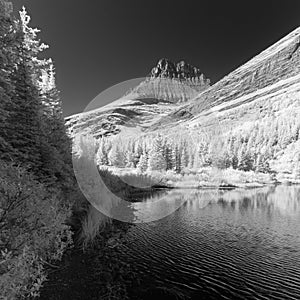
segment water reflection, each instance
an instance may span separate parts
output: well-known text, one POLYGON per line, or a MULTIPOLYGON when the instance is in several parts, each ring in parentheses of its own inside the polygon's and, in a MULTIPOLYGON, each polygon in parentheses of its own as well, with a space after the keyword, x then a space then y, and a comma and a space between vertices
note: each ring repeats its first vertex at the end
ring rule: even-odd
MULTIPOLYGON (((300 299, 300 186, 279 186, 245 190, 217 191, 213 195, 211 191, 195 190, 176 190, 167 192, 163 197, 178 198, 185 203, 172 214, 151 224, 139 224, 131 228, 127 236, 127 241, 124 250, 124 259, 129 262, 137 273, 140 281, 139 287, 131 291, 131 299, 144 299, 159 287, 164 287, 171 290, 178 290, 190 299, 300 299)), ((150 200, 158 202, 162 197, 158 195, 150 200)), ((138 215, 138 203, 135 203, 136 212, 138 215)))
POLYGON ((218 191, 209 190, 177 189, 172 190, 159 192, 143 199, 143 201, 134 203, 132 205, 132 211, 134 211, 135 219, 135 223, 140 223, 140 220, 144 220, 146 222, 149 220, 158 220, 166 216, 168 216, 168 212, 175 211, 181 207, 183 203, 189 202, 198 209, 201 209, 205 207, 210 203, 215 202, 218 198, 218 191))
POLYGON ((284 215, 292 215, 300 213, 300 187, 296 186, 292 187, 286 186, 277 186, 275 187, 267 187, 258 189, 244 190, 229 191, 224 193, 218 201, 219 204, 221 200, 223 206, 230 205, 235 208, 233 209, 240 210, 266 210, 270 212, 278 212, 284 215))
MULTIPOLYGON (((135 219, 145 210, 140 204, 166 202, 183 202, 185 203, 172 214, 150 223, 139 223, 130 227, 125 237, 125 241, 118 249, 118 259, 130 265, 130 269, 134 272, 134 278, 128 279, 129 300, 161 299, 196 299, 261 299, 300 299, 300 186, 278 186, 247 190, 218 191, 198 190, 174 190, 148 195, 141 195, 135 199, 143 202, 131 203, 135 219)), ((92 256, 89 268, 70 269, 76 271, 67 272, 76 274, 70 288, 63 290, 55 289, 53 299, 70 299, 63 296, 63 291, 69 295, 76 295, 71 299, 84 299, 93 292, 96 296, 102 287, 98 280, 102 277, 101 252, 98 259, 92 256)), ((149 213, 160 214, 159 206, 149 205, 149 213), (154 206, 158 211, 151 212, 154 206)))
MULTIPOLYGON (((244 211, 249 210, 262 210, 271 212, 276 211, 284 215, 298 214, 300 211, 300 186, 282 186, 276 186, 251 189, 247 190, 239 189, 229 191, 193 190, 188 189, 178 190, 164 191, 160 193, 152 194, 151 197, 146 196, 142 198, 144 203, 151 202, 158 202, 163 199, 165 200, 170 199, 171 202, 178 198, 182 202, 186 202, 185 205, 194 209, 202 209, 209 205, 218 205, 225 209, 225 208, 229 208, 232 210, 244 211)), ((139 213, 139 203, 134 204, 137 216, 139 213)), ((155 212, 148 212, 153 214, 155 212)))

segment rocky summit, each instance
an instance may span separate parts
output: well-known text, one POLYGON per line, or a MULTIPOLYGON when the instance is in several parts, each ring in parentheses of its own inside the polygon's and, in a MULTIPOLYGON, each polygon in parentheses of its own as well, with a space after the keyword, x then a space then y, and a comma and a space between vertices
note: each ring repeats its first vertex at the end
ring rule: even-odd
POLYGON ((207 89, 210 85, 210 80, 206 78, 204 74, 197 68, 182 61, 176 64, 167 59, 164 58, 159 60, 156 66, 151 71, 149 75, 143 82, 132 91, 135 98, 136 97, 144 97, 165 100, 175 103, 186 102, 197 96, 201 92, 207 89))
POLYGON ((151 77, 154 78, 160 77, 165 78, 176 78, 184 80, 194 78, 203 78, 203 81, 205 81, 205 78, 201 71, 198 68, 191 65, 182 60, 176 64, 165 58, 158 60, 157 66, 154 67, 151 72, 151 77))

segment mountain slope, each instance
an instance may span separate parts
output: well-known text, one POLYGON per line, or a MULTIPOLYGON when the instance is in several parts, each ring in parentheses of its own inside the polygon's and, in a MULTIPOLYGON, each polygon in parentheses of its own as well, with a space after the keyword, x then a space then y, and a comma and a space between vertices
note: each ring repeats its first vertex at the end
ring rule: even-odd
POLYGON ((105 164, 114 165, 109 159, 109 153, 122 144, 122 153, 131 154, 120 165, 134 166, 145 165, 150 161, 154 141, 161 144, 160 166, 164 166, 163 160, 167 162, 167 169, 180 172, 186 168, 198 169, 203 167, 212 166, 219 168, 232 168, 247 171, 286 173, 300 178, 300 151, 299 147, 300 131, 300 28, 298 28, 209 88, 209 82, 199 70, 182 62, 174 64, 165 59, 160 60, 147 79, 122 98, 100 109, 71 117, 68 124, 74 135, 78 133, 90 133, 97 137, 110 136, 130 129, 130 135, 119 135, 117 139, 103 141, 101 153, 105 153, 105 164))
MULTIPOLYGON (((263 89, 285 79, 290 78, 298 74, 300 70, 300 27, 299 27, 270 47, 231 73, 209 88, 199 94, 188 104, 174 112, 172 114, 168 120, 176 120, 184 118, 190 119, 202 112, 210 109, 220 104, 234 100, 237 102, 242 96, 249 95, 247 102, 255 99, 259 94, 264 92, 263 89)), ((284 86, 284 81, 276 88, 280 88, 284 86)), ((157 129, 162 124, 157 124, 156 127, 157 129)), ((269 89, 271 93, 272 88, 269 89)))
POLYGON ((101 108, 79 114, 66 118, 66 124, 71 135, 89 133, 98 138, 104 136, 114 135, 120 133, 125 127, 130 128, 137 133, 142 131, 150 126, 162 117, 170 114, 174 109, 178 109, 182 103, 188 101, 194 97, 200 92, 209 87, 209 80, 196 68, 182 61, 177 64, 175 64, 166 59, 161 59, 156 66, 152 70, 149 76, 141 83, 123 97, 101 108))
POLYGON ((278 173, 285 172, 289 174, 298 172, 300 160, 300 151, 299 147, 300 133, 300 51, 299 43, 300 39, 300 27, 292 32, 275 44, 201 93, 191 101, 151 126, 148 131, 158 131, 166 136, 178 132, 180 128, 188 128, 190 134, 194 139, 205 138, 207 146, 212 148, 216 147, 210 143, 212 139, 217 139, 220 147, 210 157, 213 161, 223 156, 223 161, 227 160, 229 156, 233 156, 237 159, 242 159, 243 156, 248 156, 252 162, 254 170, 258 168, 259 160, 263 157, 265 163, 264 170, 272 170, 278 173), (294 159, 290 159, 293 155, 294 159))

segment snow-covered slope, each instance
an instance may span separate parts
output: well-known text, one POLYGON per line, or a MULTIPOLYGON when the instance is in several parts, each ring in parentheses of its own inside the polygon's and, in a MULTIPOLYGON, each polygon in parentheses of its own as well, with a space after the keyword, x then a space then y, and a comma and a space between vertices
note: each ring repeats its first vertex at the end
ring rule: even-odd
POLYGON ((71 135, 74 136, 79 133, 90 133, 96 138, 118 134, 126 128, 131 128, 135 134, 144 130, 155 123, 162 117, 171 114, 172 111, 181 107, 181 103, 188 101, 194 97, 200 92, 209 87, 209 80, 196 68, 182 61, 175 65, 175 64, 165 59, 161 59, 145 80, 123 97, 101 108, 79 114, 66 118, 66 124, 71 135))
POLYGON ((133 133, 137 134, 153 124, 162 116, 170 114, 174 109, 178 108, 178 104, 153 98, 141 98, 131 99, 125 98, 127 99, 120 99, 113 103, 99 109, 72 116, 66 119, 66 125, 72 137, 78 134, 91 134, 96 138, 100 138, 104 136, 116 135, 126 128, 132 128, 133 133))
MULTIPOLYGON (((244 105, 261 97, 271 97, 274 92, 283 89, 288 90, 290 86, 296 84, 299 79, 297 76, 300 72, 300 27, 299 27, 270 47, 207 89, 200 93, 191 101, 172 113, 166 120, 169 122, 172 120, 172 127, 177 121, 188 120, 193 120, 192 123, 195 123, 194 118, 199 119, 203 114, 207 114, 220 109, 225 110, 244 105)), ((161 120, 152 127, 155 129, 169 125, 161 120)))
MULTIPOLYGON (((278 173, 282 172, 297 174, 300 162, 300 151, 299 146, 300 132, 300 29, 299 27, 281 40, 234 71, 212 86, 199 94, 193 100, 174 111, 168 116, 161 119, 147 130, 151 131, 158 131, 167 136, 174 134, 181 128, 187 128, 189 133, 195 140, 204 135, 209 146, 211 140, 215 139, 227 146, 235 142, 246 150, 241 151, 256 158, 260 156, 264 158, 270 166, 272 170, 278 173), (296 154, 295 160, 288 159, 296 154)), ((218 149, 221 157, 224 148, 218 149)), ((232 151, 227 149, 226 155, 232 151)))

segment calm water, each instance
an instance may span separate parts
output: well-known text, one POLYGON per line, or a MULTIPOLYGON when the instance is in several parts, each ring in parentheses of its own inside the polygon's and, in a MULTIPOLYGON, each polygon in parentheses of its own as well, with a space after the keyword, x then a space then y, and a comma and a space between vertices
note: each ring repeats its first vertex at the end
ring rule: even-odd
POLYGON ((300 187, 277 186, 245 191, 232 191, 211 193, 200 191, 181 191, 182 196, 187 200, 175 213, 163 219, 150 223, 136 225, 129 230, 122 251, 124 257, 131 265, 140 278, 140 282, 133 282, 129 288, 132 299, 151 299, 155 296, 163 293, 171 299, 175 299, 175 295, 181 295, 191 299, 300 299, 300 187))

